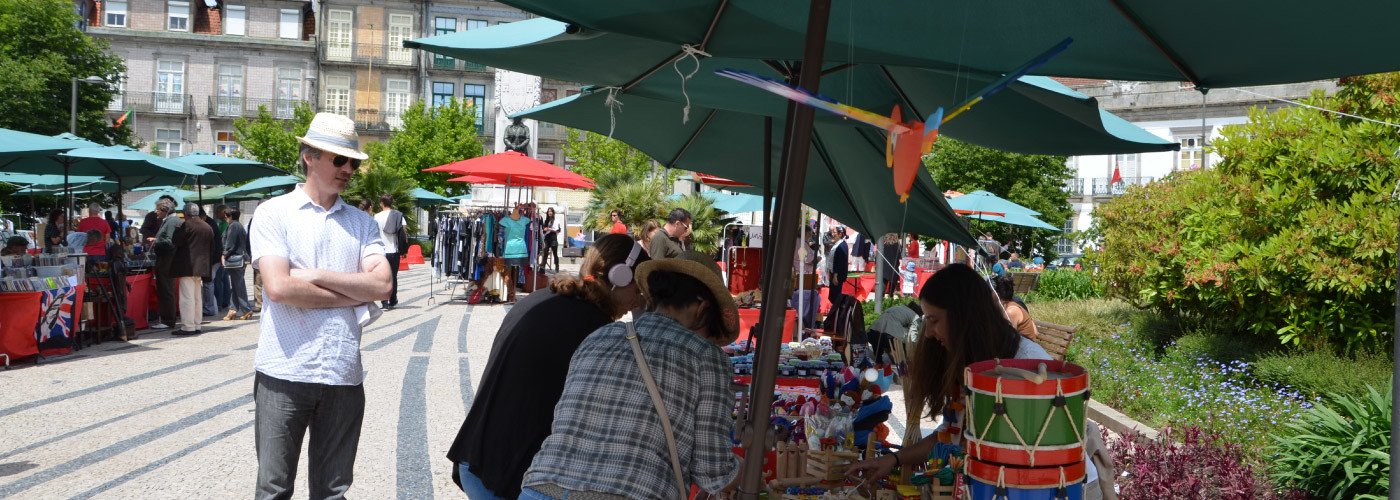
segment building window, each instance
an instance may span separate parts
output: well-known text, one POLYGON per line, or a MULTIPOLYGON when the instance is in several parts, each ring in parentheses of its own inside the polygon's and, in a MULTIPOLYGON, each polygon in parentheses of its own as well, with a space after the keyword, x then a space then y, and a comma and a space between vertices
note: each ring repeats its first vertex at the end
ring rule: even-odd
MULTIPOLYGON (((436 17, 434 21, 435 35, 441 35, 455 33, 457 25, 457 19, 449 17, 436 17)), ((435 69, 454 69, 455 61, 453 58, 443 56, 439 54, 434 54, 433 59, 433 65, 435 69)))
POLYGON ((162 156, 168 158, 174 158, 182 155, 182 135, 180 129, 155 129, 155 144, 162 156))
MULTIPOLYGON (((1076 249, 1073 240, 1066 238, 1059 238, 1055 244, 1054 251, 1058 254, 1069 254, 1076 253, 1076 249)), ((1066 220, 1062 226, 1063 234, 1068 234, 1074 231, 1074 219, 1071 218, 1066 220)))
POLYGON ((436 107, 448 104, 454 96, 454 83, 432 82, 432 106, 436 107))
POLYGON ((167 29, 173 31, 188 31, 189 17, 189 2, 178 2, 172 1, 168 3, 168 16, 167 29))
POLYGON ((127 0, 109 0, 105 6, 106 11, 105 16, 105 25, 112 27, 125 27, 127 23, 126 21, 127 13, 127 0))
POLYGON ((117 75, 116 93, 114 94, 111 102, 109 103, 108 110, 115 111, 125 111, 125 104, 124 100, 126 87, 126 73, 122 72, 117 75))
MULTIPOLYGON (((1114 156, 1114 166, 1119 172, 1119 173, 1127 183, 1134 183, 1136 178, 1140 177, 1140 165, 1139 154, 1119 154, 1114 156)), ((1113 172, 1109 172, 1110 178, 1113 172)))
POLYGON ((558 93, 557 89, 541 89, 541 104, 547 103, 557 99, 558 97, 558 93))
POLYGON ((216 141, 216 154, 226 156, 237 156, 241 148, 236 141, 234 132, 230 131, 217 131, 215 139, 216 141))
POLYGON ((476 116, 476 126, 479 130, 484 123, 485 93, 485 85, 463 84, 463 94, 464 100, 470 102, 474 108, 476 116))
POLYGON ((403 47, 403 42, 413 38, 413 15, 390 14, 388 39, 389 45, 387 57, 390 63, 406 65, 412 64, 412 54, 411 50, 403 47))
POLYGON ((544 162, 548 163, 553 164, 555 160, 555 153, 537 153, 537 159, 544 162))
POLYGON ((277 100, 275 104, 276 117, 280 119, 288 119, 293 118, 296 104, 301 101, 300 96, 301 84, 301 70, 293 68, 277 68, 277 100))
POLYGON ((350 78, 347 76, 327 76, 325 79, 325 88, 324 92, 325 98, 324 111, 349 117, 350 107, 350 78))
POLYGON ((465 26, 466 30, 472 30, 486 27, 490 24, 485 20, 469 19, 465 21, 465 26))
POLYGON ((241 36, 246 35, 246 6, 227 5, 225 9, 224 19, 225 35, 236 35, 241 36))
POLYGON ((1177 170, 1193 170, 1200 169, 1202 165, 1202 149, 1200 137, 1190 137, 1188 138, 1180 138, 1179 141, 1181 148, 1179 152, 1179 161, 1177 165, 1177 170))
POLYGON ((184 62, 179 60, 160 60, 157 64, 158 68, 155 101, 155 107, 157 112, 184 113, 183 81, 184 73, 184 62))
POLYGON ((353 40, 352 35, 352 23, 353 15, 351 11, 341 10, 332 10, 328 12, 326 41, 327 53, 326 57, 331 60, 346 61, 350 60, 353 40))
POLYGON ((391 80, 386 81, 385 110, 385 122, 395 128, 402 128, 402 116, 409 106, 411 88, 411 84, 409 80, 391 80))
POLYGON ((566 97, 568 96, 572 96, 576 95, 580 93, 580 91, 576 89, 569 89, 567 90, 566 91, 566 97))
POLYGON ((300 39, 300 13, 294 9, 281 9, 279 21, 279 34, 280 38, 289 39, 300 39))
POLYGON ((243 109, 242 98, 243 71, 241 66, 228 64, 220 64, 218 68, 216 104, 215 113, 220 116, 235 116, 240 115, 243 109))

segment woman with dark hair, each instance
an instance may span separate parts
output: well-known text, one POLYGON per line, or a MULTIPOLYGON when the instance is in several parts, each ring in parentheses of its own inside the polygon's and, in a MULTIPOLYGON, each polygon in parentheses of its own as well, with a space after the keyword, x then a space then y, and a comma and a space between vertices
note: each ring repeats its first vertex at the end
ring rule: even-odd
POLYGON ((1010 322, 1020 334, 1032 340, 1036 339, 1038 335, 1038 330, 1026 306, 1014 294, 1014 280, 1008 275, 999 275, 993 278, 993 286, 1010 322))
POLYGON ((590 247, 581 266, 579 276, 556 274, 547 289, 528 295, 506 314, 497 334, 475 400, 447 456, 454 464, 454 478, 466 494, 474 500, 501 498, 514 499, 520 494, 522 476, 550 431, 556 405, 564 388, 566 371, 576 350, 588 335, 643 303, 633 276, 637 266, 650 259, 628 235, 606 235, 590 247))
POLYGON ((732 342, 738 335, 737 309, 720 276, 718 266, 706 255, 688 250, 676 258, 652 260, 638 268, 638 279, 652 311, 631 323, 615 323, 599 329, 581 344, 570 365, 562 397, 554 410, 553 432, 544 442, 524 478, 521 499, 599 498, 604 499, 687 499, 691 483, 712 494, 732 487, 738 476, 738 460, 731 450, 733 395, 729 388, 732 366, 720 346, 732 342))
POLYGON ((554 207, 547 208, 546 216, 541 225, 544 250, 541 254, 541 269, 548 268, 548 263, 552 254, 554 262, 555 273, 559 272, 560 265, 559 254, 559 236, 562 232, 561 224, 556 219, 556 213, 554 207))
POLYGON ((643 225, 639 234, 642 246, 649 252, 651 241, 654 235, 662 226, 656 219, 648 219, 643 225))
MULTIPOLYGON (((920 402, 920 407, 931 415, 940 415, 946 406, 960 397, 964 369, 968 364, 993 359, 1052 359, 1042 347, 1021 335, 1007 320, 999 301, 983 278, 969 266, 951 264, 930 277, 920 291, 919 297, 924 316, 922 335, 915 349, 905 390, 907 398, 920 402)), ((855 477, 863 473, 868 480, 882 477, 901 464, 922 462, 933 449, 939 439, 924 439, 895 453, 853 464, 848 471, 848 476, 855 477)))
POLYGON ((65 212, 61 209, 54 209, 50 211, 47 220, 47 225, 44 231, 43 247, 45 253, 53 253, 54 246, 63 247, 65 243, 64 233, 65 217, 65 212))

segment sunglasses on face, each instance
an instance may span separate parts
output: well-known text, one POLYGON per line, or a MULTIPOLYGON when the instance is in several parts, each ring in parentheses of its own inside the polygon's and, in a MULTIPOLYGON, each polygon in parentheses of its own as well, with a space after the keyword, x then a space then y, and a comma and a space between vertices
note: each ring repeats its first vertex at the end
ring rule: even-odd
POLYGON ((361 160, 357 159, 352 159, 348 157, 340 155, 337 155, 332 161, 333 165, 338 168, 344 166, 347 161, 351 163, 352 168, 358 169, 361 164, 361 160))

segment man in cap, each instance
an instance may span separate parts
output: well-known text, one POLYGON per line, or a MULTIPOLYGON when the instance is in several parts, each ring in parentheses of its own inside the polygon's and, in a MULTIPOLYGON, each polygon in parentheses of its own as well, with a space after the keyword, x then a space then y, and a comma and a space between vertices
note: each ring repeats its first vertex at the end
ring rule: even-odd
POLYGON ((377 223, 370 215, 345 203, 339 196, 367 154, 361 152, 353 121, 343 116, 321 112, 314 117, 305 136, 297 138, 301 144, 299 158, 308 180, 289 193, 269 200, 258 208, 250 237, 253 266, 261 271, 266 293, 255 365, 255 443, 259 462, 256 499, 291 498, 303 435, 310 429, 308 484, 311 498, 343 498, 350 487, 365 405, 359 345, 363 326, 380 313, 375 302, 389 299, 392 278, 377 223))

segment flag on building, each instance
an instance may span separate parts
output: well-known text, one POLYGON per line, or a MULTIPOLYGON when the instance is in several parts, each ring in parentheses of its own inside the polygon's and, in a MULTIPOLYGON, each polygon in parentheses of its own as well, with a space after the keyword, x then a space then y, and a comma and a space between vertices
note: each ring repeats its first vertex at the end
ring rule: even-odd
POLYGON ((1118 167, 1115 167, 1113 173, 1110 183, 1113 184, 1117 184, 1123 182, 1123 179, 1119 170, 1118 167))
POLYGON ((113 128, 120 128, 123 124, 132 114, 132 110, 129 110, 120 117, 114 121, 113 128))

